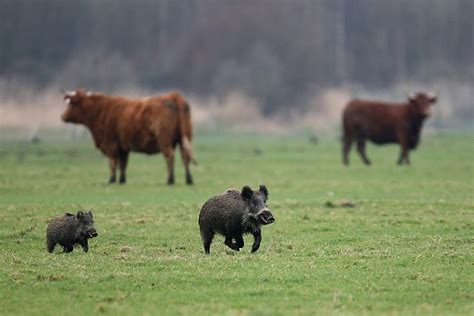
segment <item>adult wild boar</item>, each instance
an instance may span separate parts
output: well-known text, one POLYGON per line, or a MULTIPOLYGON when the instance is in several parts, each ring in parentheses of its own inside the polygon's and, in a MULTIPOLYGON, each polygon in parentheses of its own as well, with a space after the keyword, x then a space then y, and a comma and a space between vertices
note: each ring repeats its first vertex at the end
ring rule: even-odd
POLYGON ((268 191, 265 185, 260 185, 259 190, 254 192, 249 186, 244 186, 241 191, 230 189, 224 193, 211 198, 203 205, 199 215, 199 221, 200 231, 206 255, 210 253, 210 246, 215 233, 219 233, 225 237, 225 244, 230 248, 237 251, 244 246, 243 234, 251 234, 255 237, 251 252, 257 251, 260 245, 261 239, 261 226, 273 223, 275 219, 266 204, 268 197, 268 191))
POLYGON ((159 96, 155 96, 142 99, 133 99, 117 96, 111 96, 100 93, 93 93, 82 90, 75 91, 65 91, 64 98, 67 108, 62 117, 65 122, 85 125, 91 131, 96 147, 102 151, 109 159, 110 169, 110 176, 109 183, 114 183, 116 179, 116 169, 118 164, 120 171, 119 183, 126 183, 126 168, 130 151, 151 154, 162 152, 166 161, 168 170, 168 184, 174 184, 174 148, 179 144, 184 165, 187 184, 192 184, 193 180, 189 168, 189 164, 193 159, 191 143, 192 135, 192 126, 190 108, 188 103, 179 92, 173 92, 159 96))
POLYGON ((365 149, 365 141, 369 140, 376 144, 397 143, 401 145, 401 151, 398 164, 409 163, 409 150, 417 148, 423 123, 426 118, 430 115, 431 107, 436 101, 437 97, 431 93, 419 93, 409 95, 407 102, 401 103, 390 103, 379 101, 362 100, 356 99, 349 102, 346 106, 343 112, 343 161, 346 165, 349 163, 348 156, 353 140, 357 142, 357 149, 364 163, 368 165, 371 163, 366 154, 365 149))
POLYGON ((89 247, 88 244, 88 239, 99 236, 94 226, 94 221, 92 211, 86 212, 80 211, 76 214, 66 213, 51 220, 47 228, 46 243, 48 252, 52 252, 57 244, 60 244, 63 248, 63 252, 72 252, 75 244, 80 244, 82 247, 84 252, 88 252, 89 247))

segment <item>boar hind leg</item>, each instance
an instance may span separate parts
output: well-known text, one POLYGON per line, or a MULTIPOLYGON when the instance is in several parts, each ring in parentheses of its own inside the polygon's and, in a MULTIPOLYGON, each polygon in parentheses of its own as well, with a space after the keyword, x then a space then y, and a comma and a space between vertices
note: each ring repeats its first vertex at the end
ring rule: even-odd
POLYGON ((48 241, 47 244, 47 248, 48 252, 52 253, 56 245, 57 244, 51 241, 48 241))
POLYGON ((204 249, 206 254, 210 254, 210 246, 212 242, 214 236, 214 232, 210 231, 201 231, 201 236, 203 241, 204 249))
POLYGON ((370 165, 371 163, 366 154, 366 148, 365 143, 366 145, 365 139, 360 139, 358 140, 357 141, 357 149, 361 157, 361 158, 366 165, 370 165))
POLYGON ((254 244, 253 242, 251 253, 255 252, 259 249, 262 237, 261 235, 261 231, 260 230, 256 230, 258 231, 252 233, 252 234, 254 237, 254 244))
POLYGON ((109 180, 109 184, 117 182, 116 181, 116 175, 117 159, 114 157, 109 157, 110 176, 109 180))
POLYGON ((225 244, 230 248, 236 251, 239 251, 240 250, 237 244, 238 243, 233 242, 233 238, 231 237, 225 237, 225 244))
POLYGON ((119 161, 120 175, 119 182, 120 184, 124 184, 126 181, 126 170, 128 161, 129 153, 130 152, 125 151, 121 151, 119 154, 119 161))
POLYGON ((167 183, 170 185, 174 184, 175 181, 174 176, 174 152, 172 147, 166 148, 163 152, 167 164, 168 172, 168 178, 167 183))

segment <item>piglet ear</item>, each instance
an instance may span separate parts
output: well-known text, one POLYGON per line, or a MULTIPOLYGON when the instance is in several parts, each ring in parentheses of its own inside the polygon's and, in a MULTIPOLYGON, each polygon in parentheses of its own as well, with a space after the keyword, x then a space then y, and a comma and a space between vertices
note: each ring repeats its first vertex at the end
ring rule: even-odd
POLYGON ((249 186, 245 186, 242 188, 241 195, 245 200, 250 200, 250 199, 253 195, 253 191, 249 186))
POLYGON ((267 199, 269 194, 267 187, 264 185, 260 185, 259 187, 259 191, 263 193, 265 195, 265 199, 267 199))
POLYGON ((84 217, 84 213, 81 211, 80 210, 77 214, 77 218, 83 218, 84 217))

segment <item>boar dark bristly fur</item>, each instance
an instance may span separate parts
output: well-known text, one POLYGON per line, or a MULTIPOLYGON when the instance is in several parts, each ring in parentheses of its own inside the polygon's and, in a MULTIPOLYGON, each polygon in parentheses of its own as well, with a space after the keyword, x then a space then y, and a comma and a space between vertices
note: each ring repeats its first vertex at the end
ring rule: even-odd
POLYGON ((254 252, 258 250, 261 240, 261 226, 273 223, 275 219, 266 205, 268 194, 268 190, 264 185, 260 185, 259 190, 254 192, 249 186, 244 186, 241 192, 231 189, 222 194, 210 198, 203 206, 200 212, 199 219, 200 230, 206 255, 210 253, 210 246, 215 233, 219 233, 225 237, 225 244, 230 248, 237 251, 244 246, 243 234, 251 234, 255 237, 251 252, 254 252))
POLYGON ((58 243, 62 246, 65 252, 72 252, 74 244, 80 244, 82 247, 84 252, 88 252, 88 239, 96 237, 98 235, 94 225, 93 215, 91 211, 87 212, 80 211, 76 214, 66 213, 63 215, 55 218, 50 221, 47 230, 47 249, 51 254, 58 243))

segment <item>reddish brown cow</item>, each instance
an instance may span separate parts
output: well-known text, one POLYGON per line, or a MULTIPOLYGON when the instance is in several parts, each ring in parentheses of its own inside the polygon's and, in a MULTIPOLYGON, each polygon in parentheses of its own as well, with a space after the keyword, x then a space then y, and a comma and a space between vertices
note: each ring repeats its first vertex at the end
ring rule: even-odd
POLYGON ((189 168, 189 163, 193 160, 191 144, 192 134, 192 128, 190 108, 187 102, 179 92, 175 92, 143 99, 133 99, 96 93, 92 94, 83 90, 65 92, 64 101, 68 106, 62 117, 65 122, 85 125, 91 131, 96 147, 102 151, 109 159, 111 173, 109 183, 114 183, 116 179, 116 168, 118 163, 120 171, 120 183, 126 183, 126 170, 129 152, 140 152, 148 154, 163 153, 168 167, 168 184, 174 184, 174 150, 177 144, 180 144, 182 158, 185 170, 187 184, 192 184, 193 180, 189 168))
POLYGON ((436 96, 431 93, 418 93, 409 96, 408 101, 404 103, 389 103, 377 101, 360 100, 356 99, 351 101, 347 104, 343 113, 343 161, 346 165, 349 163, 348 156, 353 139, 357 142, 357 149, 361 157, 365 164, 370 165, 370 161, 367 157, 365 150, 365 141, 369 140, 376 144, 397 143, 401 145, 401 153, 397 164, 409 163, 409 159, 408 154, 410 149, 415 149, 418 144, 421 130, 424 121, 430 114, 431 107, 436 101, 436 96))

